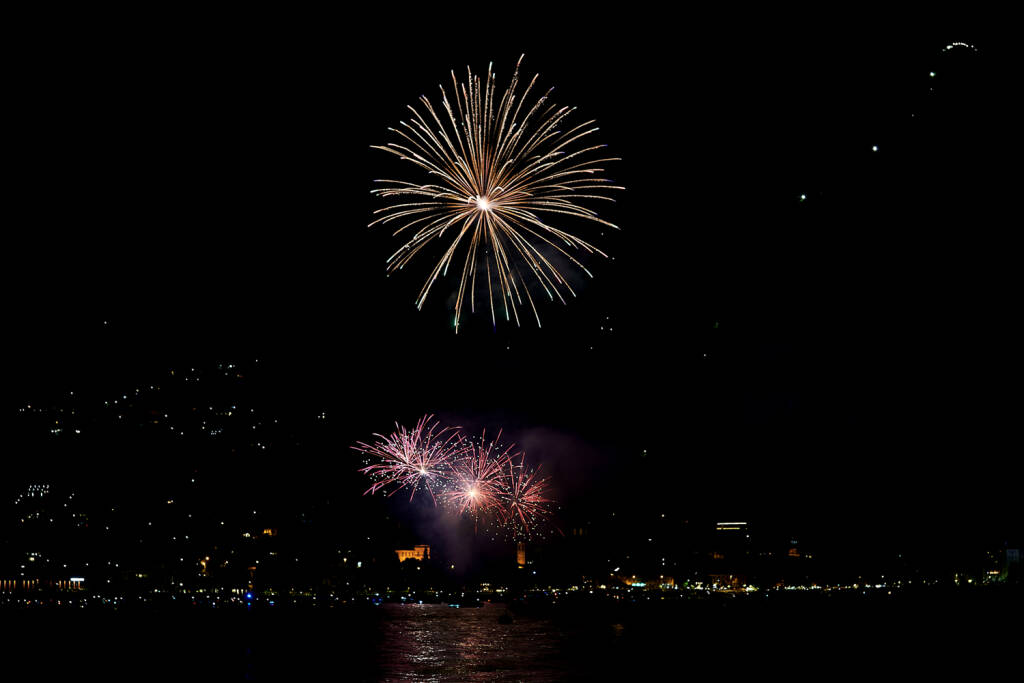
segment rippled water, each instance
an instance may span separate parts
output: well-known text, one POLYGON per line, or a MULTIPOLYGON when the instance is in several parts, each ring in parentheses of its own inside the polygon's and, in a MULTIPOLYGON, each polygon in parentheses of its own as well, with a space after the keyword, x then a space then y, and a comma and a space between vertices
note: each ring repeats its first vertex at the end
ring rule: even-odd
POLYGON ((505 605, 485 603, 482 607, 457 609, 443 605, 348 605, 338 609, 302 610, 68 611, 0 612, 0 625, 8 635, 0 640, 0 653, 5 663, 3 680, 99 680, 328 681, 456 681, 675 680, 679 678, 752 679, 782 671, 787 680, 868 680, 882 671, 899 672, 914 678, 972 679, 982 673, 999 678, 1016 667, 1020 637, 1020 600, 1009 602, 999 599, 961 604, 928 598, 900 604, 763 602, 650 604, 621 609, 608 605, 564 607, 516 613, 512 623, 501 623, 505 605), (11 667, 25 669, 25 676, 13 675, 11 667))
POLYGON ((397 680, 446 681, 557 681, 572 677, 574 667, 565 657, 567 635, 548 620, 519 618, 508 624, 499 623, 499 617, 504 611, 503 605, 485 604, 481 608, 458 609, 440 605, 385 605, 379 661, 381 672, 385 677, 397 680))

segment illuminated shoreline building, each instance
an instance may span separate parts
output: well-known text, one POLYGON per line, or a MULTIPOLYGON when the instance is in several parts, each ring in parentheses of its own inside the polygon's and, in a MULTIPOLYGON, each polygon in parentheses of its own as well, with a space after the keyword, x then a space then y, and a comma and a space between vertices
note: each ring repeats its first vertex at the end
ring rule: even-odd
POLYGON ((423 545, 415 545, 413 549, 402 549, 394 550, 400 563, 412 559, 422 561, 429 559, 430 555, 430 546, 425 544, 423 545))

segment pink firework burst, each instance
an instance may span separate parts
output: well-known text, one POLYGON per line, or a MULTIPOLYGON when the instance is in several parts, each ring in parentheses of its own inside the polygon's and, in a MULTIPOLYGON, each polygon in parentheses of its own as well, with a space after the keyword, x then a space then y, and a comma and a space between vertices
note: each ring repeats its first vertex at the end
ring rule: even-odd
POLYGON ((499 445, 501 434, 500 430, 496 439, 486 443, 486 431, 481 437, 479 443, 470 442, 463 456, 452 461, 450 486, 441 496, 460 514, 468 511, 475 518, 484 515, 494 514, 504 518, 505 510, 501 503, 501 497, 504 485, 504 474, 506 463, 518 454, 511 454, 515 444, 504 447, 499 445))
POLYGON ((410 501, 420 487, 427 491, 436 504, 434 490, 446 487, 452 462, 467 452, 468 445, 456 426, 438 429, 438 424, 430 414, 419 419, 414 429, 410 430, 396 424, 396 431, 389 435, 374 434, 378 439, 372 444, 358 442, 354 449, 380 460, 360 470, 375 481, 363 495, 389 489, 389 496, 405 488, 410 489, 410 501))

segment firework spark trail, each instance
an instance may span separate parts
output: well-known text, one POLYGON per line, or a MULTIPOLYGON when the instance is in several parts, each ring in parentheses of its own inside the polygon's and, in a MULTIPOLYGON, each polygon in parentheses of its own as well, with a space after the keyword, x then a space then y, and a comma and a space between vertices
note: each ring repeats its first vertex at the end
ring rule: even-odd
POLYGON ((511 454, 515 444, 503 448, 499 445, 501 434, 500 430, 496 439, 486 443, 486 431, 477 444, 470 441, 470 446, 461 457, 452 461, 451 470, 451 481, 449 489, 441 494, 444 500, 461 514, 468 511, 476 520, 483 515, 495 515, 502 518, 508 513, 502 504, 501 494, 504 486, 504 470, 507 462, 518 454, 511 454))
POLYGON ((549 299, 566 303, 561 290, 576 294, 549 257, 553 249, 582 269, 589 277, 593 275, 568 250, 607 255, 580 237, 547 224, 548 217, 570 217, 617 228, 578 200, 613 200, 602 192, 625 189, 602 177, 602 165, 619 157, 590 158, 606 145, 587 145, 583 138, 599 130, 592 120, 563 130, 561 124, 576 109, 547 103, 551 89, 524 110, 524 105, 537 80, 536 74, 521 94, 517 93, 521 55, 509 85, 495 106, 496 78, 489 64, 485 83, 468 69, 466 83, 459 83, 452 71, 453 106, 446 89, 440 85, 443 117, 426 96, 420 96, 423 112, 409 105, 412 118, 389 130, 402 140, 374 146, 413 164, 433 178, 429 184, 383 179, 374 181, 385 185, 371 192, 396 202, 373 213, 380 216, 369 225, 396 223, 395 236, 408 230, 413 234, 387 261, 389 273, 403 268, 416 254, 450 230, 454 236, 425 282, 416 302, 420 310, 436 278, 446 275, 461 245, 466 244, 455 308, 456 333, 468 288, 471 311, 475 311, 475 292, 479 261, 483 261, 492 323, 496 325, 495 289, 506 319, 518 321, 524 295, 540 327, 536 305, 517 263, 522 262, 549 299))
POLYGON ((548 504, 554 501, 547 497, 548 489, 548 478, 539 476, 540 468, 533 470, 525 466, 525 454, 521 453, 517 463, 512 457, 506 461, 507 469, 504 488, 501 495, 506 513, 506 524, 509 528, 513 537, 523 537, 529 535, 537 523, 549 517, 548 504))
POLYGON ((445 485, 452 461, 466 451, 467 445, 457 427, 446 427, 437 431, 438 424, 430 414, 421 418, 411 431, 395 423, 396 431, 387 436, 375 434, 377 441, 371 445, 359 441, 354 449, 381 460, 360 470, 376 481, 364 494, 372 494, 393 486, 389 496, 404 488, 410 488, 410 501, 414 496, 416 491, 422 486, 436 503, 434 489, 445 485))

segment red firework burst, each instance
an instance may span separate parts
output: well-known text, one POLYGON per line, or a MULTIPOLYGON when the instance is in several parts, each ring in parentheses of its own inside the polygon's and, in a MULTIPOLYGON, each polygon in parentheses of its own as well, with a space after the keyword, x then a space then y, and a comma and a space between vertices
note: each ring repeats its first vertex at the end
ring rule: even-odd
POLYGON ((505 484, 500 495, 505 512, 505 523, 514 537, 528 536, 538 522, 547 519, 549 515, 548 504, 554 501, 548 497, 548 478, 540 476, 540 467, 535 470, 526 467, 524 454, 520 454, 518 462, 510 457, 506 462, 505 484))

